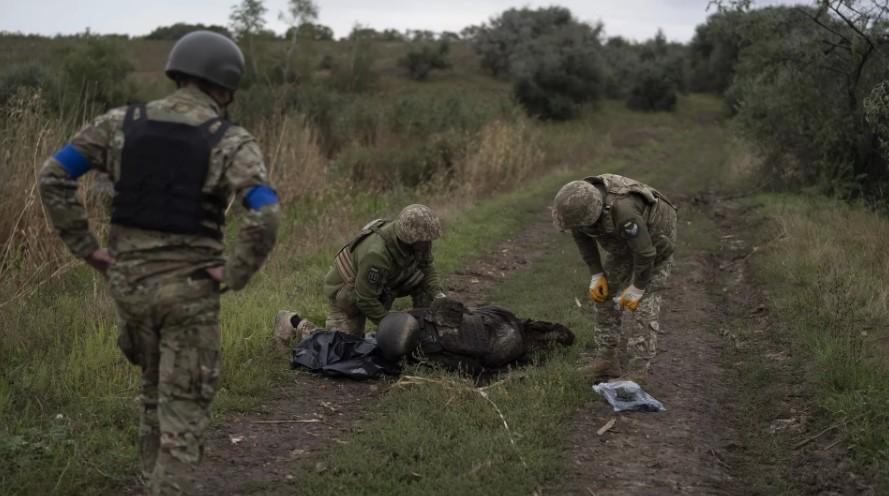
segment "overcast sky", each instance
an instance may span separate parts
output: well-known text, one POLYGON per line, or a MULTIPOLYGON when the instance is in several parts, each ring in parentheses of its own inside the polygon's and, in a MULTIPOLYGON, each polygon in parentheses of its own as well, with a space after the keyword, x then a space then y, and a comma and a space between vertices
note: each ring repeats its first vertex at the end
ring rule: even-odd
MULTIPOLYGON (((379 29, 425 29, 435 31, 459 31, 466 26, 481 23, 502 11, 515 6, 541 7, 556 4, 570 8, 577 17, 584 21, 603 21, 608 36, 618 35, 637 40, 649 39, 661 27, 670 40, 687 41, 693 36, 695 26, 706 20, 708 0, 565 0, 559 1, 509 0, 315 0, 320 8, 320 22, 333 28, 337 37, 346 36, 355 23, 379 29)), ((227 25, 231 7, 237 0, 0 0, 0 31, 35 33, 50 35, 82 32, 88 27, 95 33, 126 33, 132 35, 145 35, 157 26, 182 22, 227 25)), ((280 33, 286 29, 277 17, 288 0, 263 0, 267 8, 268 27, 280 33)), ((757 0, 756 5, 784 3, 806 3, 795 0, 757 0)))

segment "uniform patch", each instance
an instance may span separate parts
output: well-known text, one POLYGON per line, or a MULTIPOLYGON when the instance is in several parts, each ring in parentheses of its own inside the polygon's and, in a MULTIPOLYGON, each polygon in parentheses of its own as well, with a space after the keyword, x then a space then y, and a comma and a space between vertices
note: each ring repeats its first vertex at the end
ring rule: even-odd
POLYGON ((367 282, 372 286, 378 286, 382 281, 382 274, 383 276, 382 270, 376 267, 372 267, 367 274, 367 282))
POLYGON ((623 224, 622 228, 627 238, 634 238, 638 235, 639 231, 639 227, 637 223, 631 220, 623 224))

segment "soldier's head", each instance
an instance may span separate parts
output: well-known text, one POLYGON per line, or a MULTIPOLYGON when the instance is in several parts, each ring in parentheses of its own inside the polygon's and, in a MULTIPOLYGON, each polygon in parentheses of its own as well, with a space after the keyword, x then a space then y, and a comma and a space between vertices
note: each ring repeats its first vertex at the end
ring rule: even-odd
POLYGON ((441 224, 439 219, 430 208, 424 205, 417 204, 413 204, 403 208, 395 222, 395 233, 399 240, 407 244, 411 245, 418 250, 428 250, 431 246, 431 242, 441 236, 441 224))
POLYGON ((556 228, 563 231, 595 224, 602 212, 603 200, 601 192, 594 186, 587 181, 577 180, 565 184, 558 192, 555 197, 552 209, 553 223, 556 228))
POLYGON ((224 107, 231 103, 245 71, 245 59, 239 47, 228 37, 211 31, 193 31, 180 38, 169 53, 165 71, 166 75, 177 83, 179 87, 192 85, 196 86, 209 95, 218 103, 224 107))
POLYGON ((387 315, 380 321, 376 334, 377 345, 386 359, 395 361, 406 355, 410 354, 417 347, 419 340, 420 328, 418 320, 410 314, 405 312, 394 312, 387 315))

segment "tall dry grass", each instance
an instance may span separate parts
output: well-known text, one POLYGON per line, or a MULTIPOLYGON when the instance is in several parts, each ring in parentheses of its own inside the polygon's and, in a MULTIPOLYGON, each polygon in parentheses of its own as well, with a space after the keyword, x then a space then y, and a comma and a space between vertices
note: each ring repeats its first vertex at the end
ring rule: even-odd
POLYGON ((495 121, 484 126, 479 134, 472 142, 471 147, 464 159, 458 163, 457 186, 472 195, 480 195, 502 191, 524 180, 547 165, 541 143, 541 134, 527 119, 521 118, 513 122, 495 121))

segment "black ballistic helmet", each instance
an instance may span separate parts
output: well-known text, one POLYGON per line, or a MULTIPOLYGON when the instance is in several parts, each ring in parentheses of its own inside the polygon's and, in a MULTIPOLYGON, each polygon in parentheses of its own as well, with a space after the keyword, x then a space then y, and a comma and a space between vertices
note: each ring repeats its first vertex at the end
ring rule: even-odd
POLYGON ((420 332, 419 323, 411 314, 403 312, 395 312, 387 314, 380 322, 376 334, 377 345, 386 359, 393 361, 397 361, 403 356, 412 352, 418 345, 420 332))
POLYGON ((186 75, 202 79, 232 91, 236 90, 245 71, 245 62, 243 54, 235 42, 222 34, 204 30, 190 32, 178 40, 170 52, 165 70, 166 75, 175 81, 178 75, 186 75))

